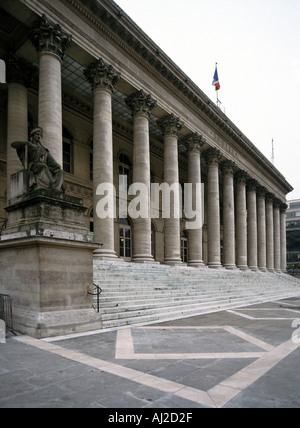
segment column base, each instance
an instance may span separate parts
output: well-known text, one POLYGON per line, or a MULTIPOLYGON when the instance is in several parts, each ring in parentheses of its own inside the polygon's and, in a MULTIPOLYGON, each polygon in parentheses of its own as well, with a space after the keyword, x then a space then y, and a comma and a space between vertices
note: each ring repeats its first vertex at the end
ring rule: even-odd
POLYGON ((207 267, 202 260, 193 260, 188 262, 188 267, 201 268, 205 268, 207 267))
POLYGON ((219 263, 208 263, 208 268, 213 269, 223 269, 223 266, 219 263))
POLYGON ((243 272, 249 271, 249 269, 247 265, 237 265, 237 268, 241 271, 245 271, 243 272))
POLYGON ((111 259, 118 259, 117 255, 116 255, 115 251, 111 250, 100 249, 96 249, 93 253, 93 258, 96 259, 102 260, 111 259))
POLYGON ((259 270, 260 269, 256 266, 249 266, 249 270, 251 270, 253 272, 258 272, 259 270))
POLYGON ((134 255, 132 259, 133 264, 134 263, 138 263, 143 264, 143 263, 148 264, 152 264, 156 263, 152 255, 144 255, 140 254, 142 255, 134 255))
POLYGON ((163 264, 171 266, 183 266, 183 263, 181 259, 165 259, 163 264))
POLYGON ((265 267, 259 267, 259 271, 264 272, 268 272, 268 269, 265 267))
POLYGON ((224 268, 228 270, 238 270, 237 266, 233 264, 227 264, 229 265, 224 265, 224 268))

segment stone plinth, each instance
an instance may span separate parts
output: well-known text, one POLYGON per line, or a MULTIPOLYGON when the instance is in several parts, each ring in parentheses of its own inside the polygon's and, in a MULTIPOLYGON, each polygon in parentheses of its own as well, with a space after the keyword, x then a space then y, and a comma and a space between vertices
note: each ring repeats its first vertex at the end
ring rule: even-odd
POLYGON ((82 201, 78 198, 66 195, 57 190, 40 189, 33 192, 25 194, 10 201, 10 205, 6 209, 9 219, 7 227, 2 237, 3 240, 19 237, 30 236, 46 236, 87 242, 91 241, 88 231, 85 225, 84 216, 86 209, 83 205, 82 201))
POLYGON ((84 223, 84 213, 85 209, 79 199, 66 196, 56 191, 40 190, 31 194, 24 195, 17 203, 7 208, 9 219, 8 227, 0 242, 0 292, 11 295, 13 299, 13 312, 14 328, 26 334, 39 338, 84 331, 94 330, 101 328, 100 316, 92 309, 92 296, 87 294, 93 291, 93 251, 99 246, 92 243, 84 223))

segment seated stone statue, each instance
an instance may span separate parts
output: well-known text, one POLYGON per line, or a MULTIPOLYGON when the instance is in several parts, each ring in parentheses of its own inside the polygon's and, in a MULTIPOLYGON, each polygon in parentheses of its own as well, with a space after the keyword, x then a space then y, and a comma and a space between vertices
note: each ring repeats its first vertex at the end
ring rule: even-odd
POLYGON ((18 151, 17 152, 19 158, 23 165, 24 169, 28 170, 29 174, 29 191, 37 190, 41 188, 46 189, 55 189, 64 192, 63 177, 63 171, 59 165, 54 159, 50 153, 49 150, 44 147, 41 142, 43 137, 43 129, 39 127, 30 132, 30 142, 23 142, 17 141, 12 143, 11 146, 18 151))

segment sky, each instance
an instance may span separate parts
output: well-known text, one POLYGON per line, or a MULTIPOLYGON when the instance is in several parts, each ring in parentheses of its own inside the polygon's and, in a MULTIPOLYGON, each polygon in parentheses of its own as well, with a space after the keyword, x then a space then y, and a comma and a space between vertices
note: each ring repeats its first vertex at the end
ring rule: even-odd
POLYGON ((300 199, 300 81, 300 33, 300 0, 136 0, 114 0, 130 17, 188 76, 207 96, 216 102, 216 93, 212 83, 216 61, 218 65, 218 71, 221 88, 218 93, 222 109, 230 119, 271 162, 272 160, 272 140, 274 140, 274 164, 295 190, 287 195, 287 200, 300 199))

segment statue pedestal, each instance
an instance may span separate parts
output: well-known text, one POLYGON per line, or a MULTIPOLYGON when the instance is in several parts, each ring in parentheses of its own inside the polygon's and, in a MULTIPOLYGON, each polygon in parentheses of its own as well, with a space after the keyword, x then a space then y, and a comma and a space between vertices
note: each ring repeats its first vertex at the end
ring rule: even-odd
POLYGON ((0 293, 9 294, 13 299, 13 316, 14 328, 23 333, 37 338, 41 338, 65 334, 100 329, 101 325, 100 317, 92 307, 92 297, 88 293, 93 291, 93 251, 99 247, 92 242, 84 223, 84 214, 85 210, 80 199, 64 195, 58 191, 41 189, 29 194, 25 194, 7 208, 8 216, 8 226, 1 238, 0 245, 0 293))

